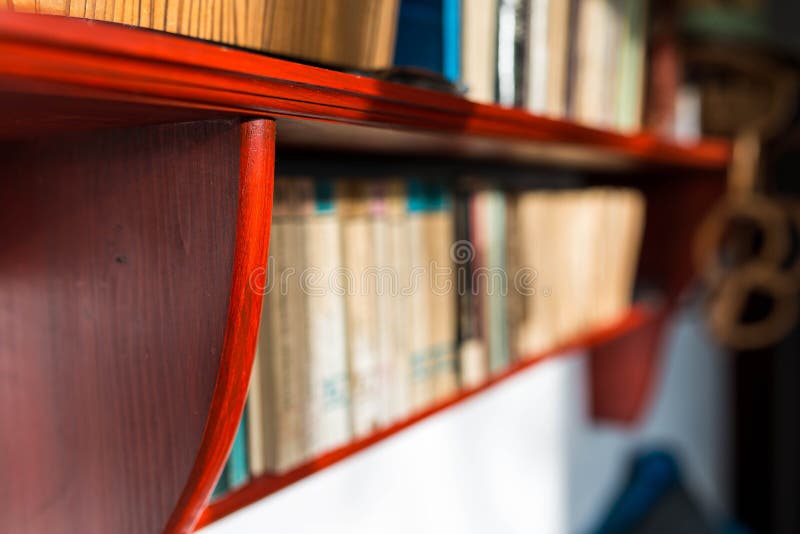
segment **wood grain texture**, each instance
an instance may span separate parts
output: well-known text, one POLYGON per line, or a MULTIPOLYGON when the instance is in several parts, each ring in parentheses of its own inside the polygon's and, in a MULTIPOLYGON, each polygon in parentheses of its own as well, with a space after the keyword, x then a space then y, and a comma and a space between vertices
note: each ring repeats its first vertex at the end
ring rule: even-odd
POLYGON ((661 311, 645 306, 636 306, 613 324, 588 332, 544 353, 527 356, 514 363, 508 368, 477 387, 459 392, 450 398, 407 419, 323 455, 281 476, 265 475, 251 481, 246 485, 210 504, 201 515, 198 527, 205 526, 265 497, 283 489, 296 482, 335 464, 435 414, 475 396, 488 389, 500 384, 514 375, 541 363, 581 348, 598 348, 613 342, 619 338, 638 337, 640 330, 646 329, 661 311))
POLYGON ((231 296, 222 354, 207 423, 202 442, 186 487, 166 529, 167 532, 187 532, 191 530, 207 503, 223 468, 236 434, 244 408, 252 369, 261 314, 263 294, 256 289, 263 286, 265 274, 271 217, 274 173, 275 123, 271 120, 255 119, 242 123, 241 160, 239 190, 239 205, 231 296))
POLYGON ((175 508, 191 472, 208 416, 228 320, 239 180, 239 124, 235 120, 115 130, 0 145, 3 172, 0 185, 0 531, 12 533, 148 533, 161 531, 175 508))
MULTIPOLYGON (((718 169, 728 164, 729 146, 725 142, 708 141, 692 147, 677 146, 644 134, 629 136, 589 128, 565 121, 533 116, 523 110, 477 104, 455 96, 290 62, 249 52, 157 32, 80 19, 6 12, 0 12, 0 91, 54 98, 68 97, 96 101, 124 102, 150 106, 149 119, 155 122, 172 120, 176 110, 201 110, 205 112, 290 118, 442 134, 461 134, 477 138, 513 140, 550 146, 588 147, 642 163, 718 169)), ((71 113, 53 117, 50 128, 60 121, 63 128, 80 127, 93 106, 74 106, 71 113)), ((13 132, 18 122, 0 120, 0 131, 13 132)), ((0 118, 7 115, 0 99, 0 118)))

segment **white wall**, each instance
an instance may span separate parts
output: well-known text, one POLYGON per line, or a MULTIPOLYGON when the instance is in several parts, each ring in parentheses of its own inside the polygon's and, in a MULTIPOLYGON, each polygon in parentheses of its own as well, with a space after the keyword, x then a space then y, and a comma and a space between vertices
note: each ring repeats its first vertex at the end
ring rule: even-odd
POLYGON ((476 534, 585 532, 594 525, 624 478, 629 452, 642 444, 669 444, 678 448, 691 486, 709 510, 719 510, 725 501, 726 361, 708 343, 698 325, 698 313, 690 312, 673 328, 661 383, 643 425, 633 430, 593 424, 585 413, 585 358, 578 353, 534 367, 475 399, 441 413, 341 463, 203 529, 204 534, 247 533, 251 532, 351 534, 410 534, 445 533, 476 534))

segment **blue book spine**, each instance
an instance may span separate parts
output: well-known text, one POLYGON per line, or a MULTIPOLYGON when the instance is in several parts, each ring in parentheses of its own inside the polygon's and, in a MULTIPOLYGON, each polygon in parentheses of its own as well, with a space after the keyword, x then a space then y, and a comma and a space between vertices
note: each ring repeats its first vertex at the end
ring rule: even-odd
POLYGON ((461 0, 443 0, 443 75, 452 82, 458 82, 461 78, 461 0))
POLYGON ((247 457, 247 427, 246 423, 247 419, 247 406, 245 406, 245 410, 241 419, 226 467, 228 488, 233 490, 247 482, 249 471, 247 457))

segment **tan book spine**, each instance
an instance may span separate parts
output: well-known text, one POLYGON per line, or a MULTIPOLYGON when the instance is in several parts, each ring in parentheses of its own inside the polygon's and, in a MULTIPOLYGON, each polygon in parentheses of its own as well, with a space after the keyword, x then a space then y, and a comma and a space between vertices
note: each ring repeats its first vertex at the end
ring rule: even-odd
POLYGON ((368 435, 374 428, 377 422, 377 350, 375 306, 375 294, 367 285, 365 275, 373 262, 372 239, 372 226, 369 219, 368 198, 363 182, 337 182, 337 200, 340 204, 342 212, 342 254, 346 285, 345 310, 346 310, 351 393, 351 418, 353 435, 357 437, 368 435))
POLYGON ((433 196, 435 203, 431 215, 431 230, 428 241, 428 250, 429 262, 432 267, 432 276, 430 288, 432 366, 433 380, 433 394, 436 401, 446 400, 456 392, 458 385, 455 339, 456 329, 456 296, 454 290, 454 267, 450 254, 454 239, 454 223, 451 196, 438 186, 433 196))
POLYGON ((410 393, 411 365, 411 317, 409 305, 410 298, 409 294, 411 281, 410 246, 406 190, 405 182, 394 179, 387 184, 387 213, 389 228, 388 263, 397 274, 397 288, 391 295, 390 314, 390 345, 392 350, 390 411, 392 420, 398 420, 409 416, 411 412, 410 393))
POLYGON ((10 6, 13 11, 27 13, 38 13, 38 0, 13 0, 10 6))
POLYGON ((69 0, 37 0, 37 5, 36 12, 42 14, 68 15, 69 9, 69 0))
POLYGON ((167 0, 165 12, 165 25, 164 30, 171 33, 181 33, 188 18, 184 18, 188 10, 189 0, 167 0))
POLYGON ((86 15, 86 0, 70 0, 68 10, 68 15, 72 17, 84 18, 86 15))

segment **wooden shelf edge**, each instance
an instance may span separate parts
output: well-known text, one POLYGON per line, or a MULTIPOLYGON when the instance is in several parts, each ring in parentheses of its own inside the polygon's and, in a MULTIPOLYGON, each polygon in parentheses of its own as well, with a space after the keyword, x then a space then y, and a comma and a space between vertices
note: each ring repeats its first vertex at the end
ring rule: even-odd
MULTIPOLYGON (((82 19, 0 11, 0 90, 13 94, 66 97, 87 102, 87 113, 99 102, 150 106, 153 121, 185 120, 187 111, 197 112, 196 119, 227 114, 294 118, 434 133, 459 133, 478 138, 493 138, 598 149, 639 162, 711 170, 723 170, 729 162, 730 148, 726 141, 706 140, 690 147, 669 143, 643 133, 628 135, 591 128, 567 121, 531 115, 524 110, 474 103, 460 97, 277 59, 251 52, 159 32, 82 19)), ((70 117, 51 117, 49 122, 81 118, 74 100, 70 117)), ((142 113, 126 113, 119 121, 142 122, 142 113)))
POLYGON ((542 353, 522 359, 477 387, 461 391, 449 399, 368 436, 326 453, 282 475, 265 475, 250 481, 242 487, 209 504, 201 515, 196 528, 202 528, 240 509, 281 490, 300 480, 310 476, 410 427, 419 422, 471 398, 540 363, 557 358, 578 349, 592 349, 624 337, 657 322, 664 314, 662 310, 649 305, 635 305, 622 317, 612 324, 593 330, 542 353))

